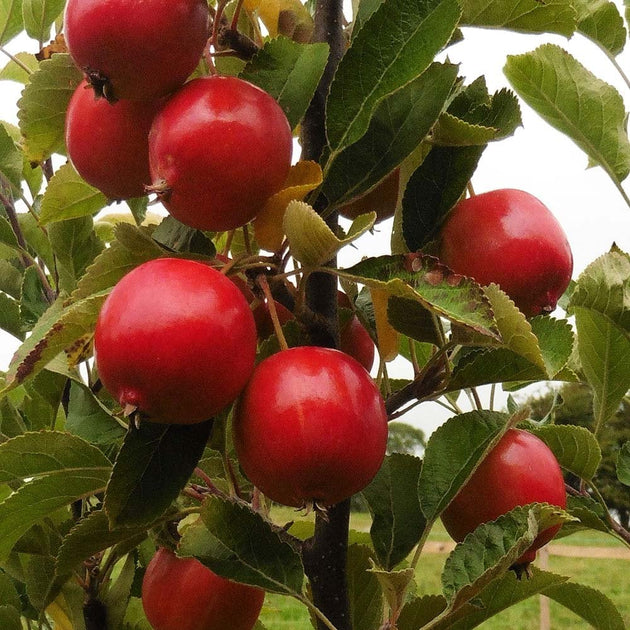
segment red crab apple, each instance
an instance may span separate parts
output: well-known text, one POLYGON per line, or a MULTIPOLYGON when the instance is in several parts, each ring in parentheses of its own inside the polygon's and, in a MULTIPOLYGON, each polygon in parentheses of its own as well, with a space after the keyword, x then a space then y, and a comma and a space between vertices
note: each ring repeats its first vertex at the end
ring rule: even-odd
POLYGON ((303 346, 282 351, 267 358, 258 365, 237 404, 234 419, 234 438, 239 461, 248 478, 269 498, 285 505, 301 507, 315 504, 322 507, 333 505, 361 490, 369 483, 380 467, 385 454, 388 430, 386 413, 383 400, 371 377, 355 359, 340 351, 324 348, 303 346))
POLYGON ((154 117, 163 102, 159 100, 149 101, 122 101, 112 104, 103 99, 97 98, 84 80, 73 94, 66 113, 65 130, 66 147, 71 161, 77 171, 85 181, 97 188, 112 201, 145 195, 145 186, 150 183, 148 152, 148 135, 154 117))
MULTIPOLYGON (((532 503, 548 503, 562 508, 566 508, 566 493, 564 479, 559 465, 554 455, 544 442, 532 434, 521 429, 510 429, 484 459, 440 517, 449 534, 458 542, 483 523, 494 520, 514 508, 532 503)), ((529 548, 514 565, 527 565, 535 559, 536 551, 550 541, 560 528, 559 524, 541 532, 529 548)))
POLYGON ((153 183, 151 189, 157 193, 167 210, 177 219, 188 226, 203 230, 220 231, 235 229, 250 221, 272 195, 280 190, 289 172, 293 145, 291 128, 282 109, 271 96, 259 88, 241 79, 225 76, 213 76, 191 80, 171 98, 155 119, 149 136, 149 157, 153 183))
POLYGON ((544 204, 527 192, 511 189, 500 189, 477 195, 459 202, 448 215, 439 238, 439 258, 455 272, 474 278, 481 285, 496 283, 509 295, 521 311, 528 317, 553 311, 559 298, 569 285, 573 266, 572 252, 562 227, 544 204))
POLYGON ((121 279, 105 301, 97 320, 94 342, 97 369, 103 385, 123 407, 136 409, 151 420, 165 423, 190 424, 208 419, 235 399, 247 382, 253 369, 256 350, 256 329, 249 305, 237 287, 221 273, 205 264, 185 259, 161 258, 142 264, 121 279))
POLYGON ((142 603, 147 618, 154 630, 252 630, 261 611, 264 598, 264 591, 250 586, 230 581, 215 574, 195 558, 179 558, 172 551, 160 547, 149 563, 142 582, 142 603))
POLYGON ((86 75, 98 95, 103 95, 109 100, 129 99, 134 100, 150 100, 166 95, 182 85, 198 64, 209 35, 209 12, 207 0, 68 0, 64 16, 64 33, 69 52, 77 65, 86 75))

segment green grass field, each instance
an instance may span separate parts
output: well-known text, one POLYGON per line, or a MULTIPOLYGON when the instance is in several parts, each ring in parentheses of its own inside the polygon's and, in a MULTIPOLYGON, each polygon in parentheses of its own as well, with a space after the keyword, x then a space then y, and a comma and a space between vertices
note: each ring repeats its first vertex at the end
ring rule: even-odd
MULTIPOLYGON (((622 559, 597 559, 577 557, 563 557, 550 555, 548 562, 548 570, 563 575, 570 576, 572 581, 596 588, 607 595, 616 605, 624 617, 626 624, 630 628, 630 561, 622 559)), ((268 595, 260 619, 269 630, 307 630, 311 628, 308 611, 293 599, 280 596, 268 595)), ((486 630, 503 630, 508 627, 517 630, 539 630, 539 597, 534 597, 503 612, 480 626, 486 630)), ((423 555, 416 573, 416 579, 419 594, 440 593, 440 578, 446 554, 427 554, 423 555)), ((551 628, 562 630, 587 630, 590 626, 564 608, 552 601, 550 605, 551 615, 551 628)), ((589 531, 566 537, 558 541, 563 544, 577 546, 624 547, 621 543, 609 536, 589 531)), ((351 528, 361 531, 368 531, 370 522, 369 515, 353 514, 351 518, 351 528)), ((305 520, 299 515, 289 509, 274 510, 274 518, 282 523, 292 520, 305 520)), ((440 524, 436 524, 428 540, 445 541, 451 540, 440 524)))

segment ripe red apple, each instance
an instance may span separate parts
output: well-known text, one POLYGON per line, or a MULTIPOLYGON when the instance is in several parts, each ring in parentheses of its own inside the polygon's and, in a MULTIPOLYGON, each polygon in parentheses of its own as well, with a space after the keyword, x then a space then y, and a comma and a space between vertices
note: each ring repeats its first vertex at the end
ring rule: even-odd
POLYGON ((97 320, 94 342, 97 369, 103 385, 122 406, 136 408, 150 420, 167 423, 190 424, 208 419, 234 400, 248 381, 254 365, 256 349, 256 329, 249 305, 237 287, 221 273, 205 264, 185 259, 161 258, 144 263, 123 277, 105 301, 97 320))
POLYGON ((295 347, 272 355, 258 365, 237 404, 234 416, 234 440, 239 461, 248 478, 270 499, 286 505, 300 507, 316 504, 323 507, 335 504, 361 490, 369 483, 380 467, 386 451, 388 427, 383 399, 370 376, 356 360, 341 351, 318 347, 295 347))
POLYGON ((263 604, 264 591, 250 586, 230 581, 215 574, 195 558, 179 558, 171 551, 165 548, 159 548, 147 567, 142 584, 142 603, 147 618, 154 630, 251 630, 255 625, 263 604))
POLYGON ((250 221, 272 195, 281 189, 289 172, 293 144, 290 126, 282 109, 270 95, 252 84, 234 77, 214 76, 196 79, 188 83, 173 96, 154 120, 149 139, 149 156, 154 190, 170 213, 184 224, 201 230, 221 231, 235 229, 250 221))
MULTIPOLYGON (((494 520, 514 508, 532 503, 548 503, 562 508, 566 508, 566 493, 564 479, 559 465, 554 455, 544 442, 529 432, 511 428, 484 459, 468 481, 441 515, 442 522, 451 536, 458 542, 483 523, 494 520)), ((535 559, 536 551, 550 541, 560 528, 558 524, 541 532, 530 547, 514 565, 527 565, 535 559)))
POLYGON ((168 94, 183 84, 198 64, 209 35, 209 12, 207 0, 67 0, 64 17, 64 35, 69 52, 77 65, 84 72, 98 95, 103 95, 109 100, 129 99, 134 100, 151 100, 168 94))
POLYGON ((148 152, 148 135, 153 119, 163 101, 119 101, 112 105, 104 99, 97 98, 84 80, 73 94, 66 113, 65 138, 69 158, 77 171, 85 181, 97 188, 111 200, 118 200, 145 195, 145 186, 150 183, 148 152))
POLYGON ((399 192, 400 170, 397 168, 388 175, 371 190, 364 195, 339 208, 339 214, 345 218, 354 219, 360 215, 370 212, 376 212, 377 216, 377 223, 393 216, 397 207, 399 192))
POLYGON ((439 240, 439 256, 441 261, 457 273, 471 277, 483 285, 497 283, 512 299, 527 317, 553 311, 559 298, 569 285, 573 266, 572 252, 563 229, 545 205, 529 193, 511 189, 503 189, 480 194, 461 201, 450 212, 442 229, 439 240))

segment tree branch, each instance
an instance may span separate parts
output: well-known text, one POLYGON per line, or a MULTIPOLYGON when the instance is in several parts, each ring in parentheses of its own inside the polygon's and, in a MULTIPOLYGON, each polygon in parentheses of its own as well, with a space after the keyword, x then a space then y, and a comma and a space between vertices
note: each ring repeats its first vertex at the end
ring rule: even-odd
MULTIPOLYGON (((338 630, 352 630, 349 608, 346 566, 350 504, 349 499, 329 509, 326 514, 317 513, 315 535, 304 544, 303 557, 306 573, 310 582, 315 605, 338 630)), ((303 159, 319 161, 326 144, 325 119, 325 104, 332 78, 345 49, 343 26, 343 0, 317 0, 313 41, 329 43, 330 51, 327 66, 301 126, 302 134, 303 159)), ((319 272, 311 274, 306 285, 306 304, 312 316, 306 324, 311 343, 327 347, 338 347, 337 296, 337 281, 333 275, 319 272)), ((325 219, 332 230, 336 232, 338 221, 337 213, 333 213, 325 219)), ((314 208, 320 212, 326 207, 326 199, 320 196, 314 203, 314 208)), ((319 630, 327 630, 322 620, 317 620, 319 630)), ((328 264, 337 264, 334 260, 328 264)))

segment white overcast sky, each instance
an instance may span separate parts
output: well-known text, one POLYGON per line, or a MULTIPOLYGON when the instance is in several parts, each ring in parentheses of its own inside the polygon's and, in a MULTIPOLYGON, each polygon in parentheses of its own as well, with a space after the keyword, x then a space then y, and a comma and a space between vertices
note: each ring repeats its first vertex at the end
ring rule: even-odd
MULTIPOLYGON (((524 127, 517 130, 513 137, 488 146, 472 181, 477 193, 497 188, 521 188, 540 198, 553 212, 565 229, 574 254, 574 279, 594 259, 609 249, 613 242, 630 252, 630 210, 603 170, 598 168, 587 169, 587 158, 575 145, 540 119, 526 105, 522 104, 524 127)), ((491 92, 510 86, 502 71, 507 55, 531 51, 544 42, 552 41, 564 47, 596 75, 617 87, 630 109, 630 91, 601 51, 583 37, 576 36, 570 40, 553 36, 536 36, 477 29, 464 29, 465 41, 450 48, 448 52, 449 61, 460 64, 460 74, 466 77, 467 83, 484 74, 491 92)), ((387 225, 375 234, 364 236, 359 250, 347 249, 340 258, 341 266, 356 262, 358 255, 388 253, 389 242, 387 225)), ((17 124, 15 104, 19 96, 21 85, 0 81, 0 119, 17 124)), ((448 414, 431 404, 425 404, 407 418, 429 432, 448 414)), ((5 369, 17 343, 3 333, 0 337, 0 369, 5 369)), ((5 47, 14 54, 32 44, 27 40, 18 38, 5 47)), ((624 53, 617 59, 626 72, 630 74, 630 54, 624 53)), ((6 59, 0 54, 0 66, 4 65, 6 59)), ((630 183, 625 189, 630 192, 630 183)))

